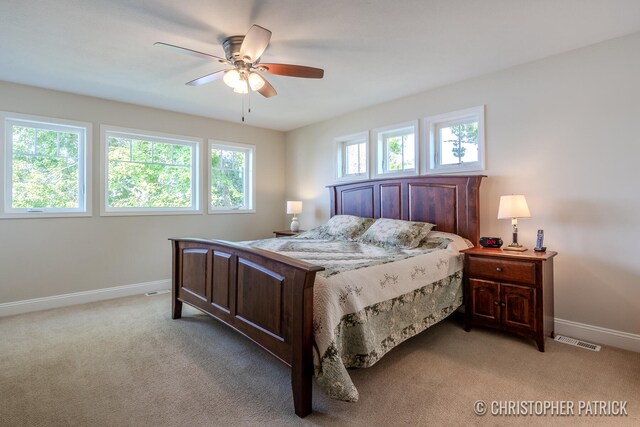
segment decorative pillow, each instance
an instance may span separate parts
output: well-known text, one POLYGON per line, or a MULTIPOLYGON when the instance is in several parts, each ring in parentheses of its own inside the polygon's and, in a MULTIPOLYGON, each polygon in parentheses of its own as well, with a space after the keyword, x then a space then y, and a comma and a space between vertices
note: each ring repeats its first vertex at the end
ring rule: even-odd
POLYGON ((357 241, 363 243, 376 245, 384 247, 393 247, 405 249, 410 249, 418 247, 425 238, 434 225, 429 223, 380 218, 371 226, 367 230, 357 241))
POLYGON ((365 218, 349 215, 334 215, 327 223, 300 234, 295 238, 319 239, 328 240, 354 240, 363 234, 375 221, 373 218, 365 218))

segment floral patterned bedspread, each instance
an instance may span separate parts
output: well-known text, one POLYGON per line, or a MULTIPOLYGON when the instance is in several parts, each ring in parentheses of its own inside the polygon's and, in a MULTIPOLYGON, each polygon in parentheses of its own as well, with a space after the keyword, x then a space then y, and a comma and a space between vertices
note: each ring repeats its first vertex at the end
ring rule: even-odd
POLYGON ((325 267, 324 271, 317 273, 314 289, 314 334, 317 352, 314 356, 315 375, 319 384, 331 398, 347 401, 358 401, 358 392, 349 376, 347 368, 371 366, 394 347, 446 317, 462 304, 462 256, 453 246, 450 239, 434 236, 418 249, 385 248, 347 241, 286 238, 259 240, 245 243, 251 246, 276 252, 325 267))

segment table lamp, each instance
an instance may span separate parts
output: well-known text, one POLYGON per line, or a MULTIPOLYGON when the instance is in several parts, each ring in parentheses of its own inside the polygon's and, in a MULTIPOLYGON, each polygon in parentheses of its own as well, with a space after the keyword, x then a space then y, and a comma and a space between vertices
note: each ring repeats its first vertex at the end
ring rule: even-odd
POLYGON ((300 214, 302 211, 302 201, 287 201, 287 214, 292 214, 293 216, 292 221, 289 229, 293 232, 297 232, 299 229, 299 224, 297 214, 300 214))
POLYGON ((503 250, 522 251, 527 251, 522 245, 518 244, 517 236, 518 232, 517 227, 517 222, 518 218, 526 218, 530 217, 530 212, 524 195, 505 195, 500 197, 500 200, 497 219, 506 219, 510 218, 512 220, 513 230, 513 242, 503 250))

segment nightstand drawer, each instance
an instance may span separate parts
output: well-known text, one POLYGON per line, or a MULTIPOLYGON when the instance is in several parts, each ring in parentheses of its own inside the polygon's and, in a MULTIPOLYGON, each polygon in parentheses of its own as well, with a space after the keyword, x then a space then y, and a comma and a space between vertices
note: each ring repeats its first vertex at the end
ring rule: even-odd
POLYGON ((514 261, 496 258, 481 258, 470 256, 468 260, 468 274, 473 277, 478 276, 490 278, 495 280, 514 281, 523 283, 536 284, 536 270, 534 262, 518 261, 514 261))

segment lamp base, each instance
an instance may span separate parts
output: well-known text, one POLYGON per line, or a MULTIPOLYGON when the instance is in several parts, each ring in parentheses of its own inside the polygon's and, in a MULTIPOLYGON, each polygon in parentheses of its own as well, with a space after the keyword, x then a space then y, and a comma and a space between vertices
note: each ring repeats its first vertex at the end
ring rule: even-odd
POLYGON ((504 247, 503 250, 510 251, 522 252, 527 251, 527 248, 526 248, 522 246, 512 246, 511 245, 504 247))
POLYGON ((290 225, 290 230, 293 232, 298 232, 299 230, 299 225, 298 218, 294 216, 290 225))

